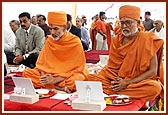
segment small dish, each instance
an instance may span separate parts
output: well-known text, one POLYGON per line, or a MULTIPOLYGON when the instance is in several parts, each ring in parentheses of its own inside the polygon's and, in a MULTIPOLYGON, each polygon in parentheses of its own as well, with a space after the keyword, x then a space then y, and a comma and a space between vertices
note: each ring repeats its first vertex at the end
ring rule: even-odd
POLYGON ((109 105, 125 105, 130 104, 134 101, 128 96, 124 95, 110 95, 109 97, 105 97, 106 104, 109 105))
POLYGON ((49 89, 36 89, 36 93, 39 94, 48 94, 49 93, 49 89))

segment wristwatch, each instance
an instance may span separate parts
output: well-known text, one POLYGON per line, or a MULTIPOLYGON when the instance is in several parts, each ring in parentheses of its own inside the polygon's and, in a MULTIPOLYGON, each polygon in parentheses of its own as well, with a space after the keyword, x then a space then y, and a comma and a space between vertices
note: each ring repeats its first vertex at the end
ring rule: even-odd
POLYGON ((29 54, 25 54, 24 56, 23 54, 24 61, 27 57, 28 59, 29 54))

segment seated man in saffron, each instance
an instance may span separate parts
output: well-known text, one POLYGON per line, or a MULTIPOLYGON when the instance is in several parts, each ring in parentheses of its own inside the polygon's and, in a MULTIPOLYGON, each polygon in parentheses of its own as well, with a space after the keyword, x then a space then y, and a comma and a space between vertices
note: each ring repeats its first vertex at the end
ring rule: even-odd
POLYGON ((88 74, 88 70, 86 66, 86 61, 85 56, 81 42, 79 38, 71 33, 66 31, 66 24, 67 20, 66 13, 64 12, 49 12, 48 15, 48 22, 50 29, 51 35, 48 35, 45 43, 39 55, 39 57, 36 63, 36 67, 33 69, 27 68, 23 73, 23 77, 31 78, 34 86, 36 88, 43 87, 45 88, 56 89, 64 91, 68 93, 75 91, 75 86, 74 81, 77 80, 84 80, 86 75, 88 74))
POLYGON ((122 33, 117 35, 112 39, 110 47, 109 60, 107 65, 102 69, 98 75, 95 74, 91 75, 87 75, 86 80, 93 81, 101 81, 103 86, 104 93, 111 95, 112 94, 122 94, 130 96, 130 97, 143 100, 145 102, 152 100, 159 96, 163 90, 163 66, 161 60, 162 60, 163 44, 163 40, 160 39, 155 35, 151 32, 137 31, 140 23, 140 8, 133 6, 126 5, 120 7, 119 11, 120 25, 121 31, 122 33))

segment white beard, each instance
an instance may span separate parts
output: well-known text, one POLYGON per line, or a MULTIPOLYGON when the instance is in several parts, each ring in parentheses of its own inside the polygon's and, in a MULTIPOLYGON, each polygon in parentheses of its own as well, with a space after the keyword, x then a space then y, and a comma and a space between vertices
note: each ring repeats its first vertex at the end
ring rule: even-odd
POLYGON ((60 37, 58 35, 56 38, 54 37, 51 38, 56 41, 60 39, 60 37))
POLYGON ((62 32, 59 36, 55 37, 52 36, 52 39, 56 41, 58 40, 63 36, 64 32, 62 32))

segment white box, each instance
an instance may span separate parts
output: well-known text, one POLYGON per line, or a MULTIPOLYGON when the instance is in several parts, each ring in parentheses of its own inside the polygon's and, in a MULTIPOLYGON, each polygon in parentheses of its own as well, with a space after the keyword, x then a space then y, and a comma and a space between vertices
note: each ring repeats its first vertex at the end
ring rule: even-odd
POLYGON ((72 102, 72 106, 71 104, 73 110, 74 109, 79 110, 83 110, 98 111, 103 111, 106 107, 106 102, 104 101, 94 101, 86 102, 83 100, 75 99, 77 100, 73 100, 72 102))
POLYGON ((14 94, 10 94, 10 101, 17 102, 25 103, 32 104, 38 101, 39 101, 39 95, 38 94, 32 95, 21 95, 13 93, 14 94))

